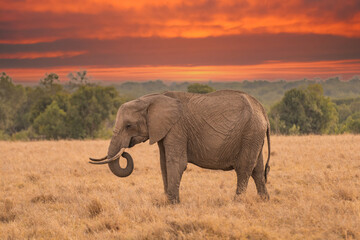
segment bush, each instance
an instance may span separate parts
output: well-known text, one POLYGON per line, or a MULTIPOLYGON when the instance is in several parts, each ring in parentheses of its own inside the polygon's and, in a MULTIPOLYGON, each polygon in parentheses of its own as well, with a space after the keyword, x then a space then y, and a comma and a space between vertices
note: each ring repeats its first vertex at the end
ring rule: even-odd
POLYGON ((13 84, 12 80, 6 73, 2 72, 0 75, 0 129, 6 132, 6 134, 10 135, 16 132, 15 120, 17 116, 18 110, 21 109, 22 104, 26 101, 26 94, 25 90, 21 85, 17 85, 13 84))
POLYGON ((54 101, 49 105, 48 105, 44 112, 39 115, 35 120, 33 126, 37 134, 45 136, 46 139, 54 139, 65 138, 67 135, 66 122, 65 124, 66 117, 66 113, 61 109, 59 107, 56 101, 54 101))
POLYGON ((359 134, 360 132, 360 112, 356 112, 347 118, 345 122, 343 123, 342 128, 342 132, 345 132, 359 134))
POLYGON ((70 106, 67 115, 67 120, 69 133, 68 136, 72 138, 93 138, 97 136, 105 121, 111 117, 109 116, 116 114, 118 108, 122 102, 118 95, 118 93, 115 88, 111 87, 91 86, 81 86, 70 96, 70 106))
POLYGON ((289 135, 299 135, 300 133, 300 127, 294 124, 289 130, 289 135))
POLYGON ((335 108, 335 104, 330 101, 330 99, 324 96, 321 85, 317 84, 313 84, 304 89, 292 89, 287 91, 281 101, 272 108, 269 115, 271 126, 275 131, 275 133, 290 134, 306 134, 313 133, 318 134, 333 133, 337 130, 338 114, 335 108))
POLYGON ((29 131, 27 130, 23 130, 15 133, 11 136, 11 140, 16 141, 28 141, 30 139, 29 135, 29 131))
POLYGON ((11 137, 2 130, 0 130, 0 140, 9 140, 10 138, 11 137))
POLYGON ((199 93, 203 94, 213 92, 216 90, 214 89, 213 88, 209 86, 204 84, 195 83, 188 86, 188 92, 195 93, 199 93))

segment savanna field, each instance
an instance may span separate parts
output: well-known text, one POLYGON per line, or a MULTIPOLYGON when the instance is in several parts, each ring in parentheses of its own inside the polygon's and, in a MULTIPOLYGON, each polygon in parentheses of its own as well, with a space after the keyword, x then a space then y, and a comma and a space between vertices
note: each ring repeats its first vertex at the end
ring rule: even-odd
MULTIPOLYGON (((88 164, 88 157, 102 157, 106 154, 109 141, 100 140, 82 141, 0 142, 1 155, 0 210, 0 239, 360 239, 360 135, 340 135, 336 136, 272 136, 271 141, 272 149, 268 187, 270 201, 262 202, 257 195, 254 182, 251 178, 246 195, 241 201, 234 201, 236 185, 236 176, 234 171, 229 172, 206 170, 190 164, 183 176, 180 189, 180 205, 169 205, 164 194, 157 146, 144 143, 127 150, 133 156, 135 167, 134 172, 127 178, 118 178, 112 174, 106 165, 96 166, 88 164)), ((266 160, 267 153, 265 145, 264 157, 266 160)))

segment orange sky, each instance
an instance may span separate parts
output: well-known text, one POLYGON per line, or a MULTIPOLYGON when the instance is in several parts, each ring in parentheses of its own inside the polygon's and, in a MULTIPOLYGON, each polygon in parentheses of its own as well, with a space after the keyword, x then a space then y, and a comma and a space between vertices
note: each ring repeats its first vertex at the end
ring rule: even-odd
POLYGON ((67 72, 86 69, 95 81, 108 81, 147 80, 158 79, 176 81, 206 81, 211 80, 222 81, 267 79, 272 80, 282 79, 291 80, 306 78, 323 78, 338 76, 348 79, 355 75, 360 75, 360 1, 356 0, 339 1, 335 0, 281 0, 263 1, 259 0, 187 1, 182 0, 154 1, 64 0, 60 1, 54 0, 0 0, 0 71, 5 71, 16 81, 37 81, 47 72, 58 72, 62 80, 66 81, 67 72))

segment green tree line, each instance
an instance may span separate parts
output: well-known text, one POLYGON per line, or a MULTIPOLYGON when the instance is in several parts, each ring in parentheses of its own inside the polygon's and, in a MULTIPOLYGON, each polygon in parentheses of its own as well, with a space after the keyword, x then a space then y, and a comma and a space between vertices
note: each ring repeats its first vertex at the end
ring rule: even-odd
MULTIPOLYGON (((281 100, 285 93, 287 91, 294 88, 299 88, 313 84, 319 84, 323 87, 323 95, 334 99, 355 98, 360 96, 360 81, 359 77, 355 76, 353 78, 347 81, 342 81, 337 77, 321 80, 313 80, 305 79, 294 81, 287 81, 281 80, 272 82, 263 80, 249 81, 223 82, 215 82, 209 81, 204 84, 201 84, 216 90, 227 89, 239 90, 247 93, 258 99, 266 108, 269 111, 272 106, 281 100)), ((132 98, 136 98, 146 94, 167 91, 188 91, 188 87, 194 83, 184 82, 164 82, 160 80, 154 80, 156 81, 136 82, 127 82, 121 83, 115 82, 111 84, 118 90, 120 95, 128 96, 132 98)), ((195 89, 200 86, 194 86, 195 89)))
POLYGON ((0 77, 0 139, 11 139, 15 140, 20 139, 24 140, 29 139, 57 139, 70 138, 74 139, 95 138, 107 137, 111 135, 112 121, 118 108, 125 100, 119 96, 118 92, 114 87, 94 85, 85 80, 86 71, 83 71, 76 76, 72 75, 72 78, 68 85, 64 86, 59 83, 59 76, 53 73, 48 74, 40 81, 38 86, 32 87, 24 87, 21 85, 15 85, 10 77, 3 72, 0 77))
MULTIPOLYGON (((54 73, 46 74, 36 86, 24 86, 14 84, 10 76, 4 73, 0 74, 0 140, 55 139, 66 139, 107 138, 111 136, 111 132, 117 109, 123 103, 137 97, 123 89, 131 89, 135 92, 141 85, 140 93, 145 94, 152 92, 161 92, 167 90, 178 90, 199 93, 207 93, 220 89, 230 83, 214 83, 210 85, 205 84, 173 83, 166 85, 161 81, 151 81, 143 83, 125 83, 121 85, 123 90, 119 89, 118 85, 106 86, 90 83, 85 71, 68 74, 70 80, 68 84, 60 84, 58 75, 54 73)), ((352 90, 350 97, 333 99, 327 97, 322 84, 306 81, 305 84, 291 83, 294 87, 287 89, 281 97, 273 105, 250 92, 264 92, 268 88, 268 92, 275 86, 279 87, 279 82, 272 83, 259 81, 253 83, 245 82, 241 85, 250 85, 251 91, 242 90, 258 98, 266 107, 268 111, 272 132, 276 134, 327 134, 360 133, 360 98, 355 85, 352 90)), ((360 83, 360 79, 354 79, 346 83, 336 80, 326 80, 342 89, 347 89, 347 83, 351 86, 355 83, 360 83)), ((328 91, 333 88, 327 86, 328 91)))

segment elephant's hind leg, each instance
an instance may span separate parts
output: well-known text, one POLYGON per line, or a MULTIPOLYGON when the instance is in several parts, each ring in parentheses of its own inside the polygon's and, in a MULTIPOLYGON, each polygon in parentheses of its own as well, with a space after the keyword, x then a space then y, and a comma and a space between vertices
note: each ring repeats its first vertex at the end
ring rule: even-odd
MULTIPOLYGON (((245 194, 248 184, 248 183, 250 176, 249 171, 243 170, 238 169, 238 170, 235 169, 237 176, 237 184, 236 195, 242 195, 245 194)), ((234 196, 236 197, 238 196, 234 196)))
POLYGON ((257 162, 260 150, 261 144, 259 141, 257 142, 252 139, 254 138, 250 138, 248 139, 243 139, 242 146, 242 148, 240 152, 238 161, 235 164, 235 169, 237 176, 237 187, 236 194, 238 195, 242 195, 246 191, 249 179, 252 174, 257 162))
MULTIPOLYGON (((251 175, 254 164, 252 164, 256 161, 252 160, 254 153, 249 149, 243 149, 240 154, 240 158, 239 158, 238 162, 235 163, 235 168, 234 166, 237 176, 237 184, 236 195, 243 195, 246 191, 248 184, 249 179, 251 175)), ((237 198, 237 196, 234 197, 237 198)))
POLYGON ((263 160, 263 156, 262 151, 261 151, 258 157, 257 162, 255 168, 254 168, 251 176, 252 176, 256 185, 257 191, 260 197, 265 200, 269 200, 269 196, 265 183, 264 171, 263 160))

